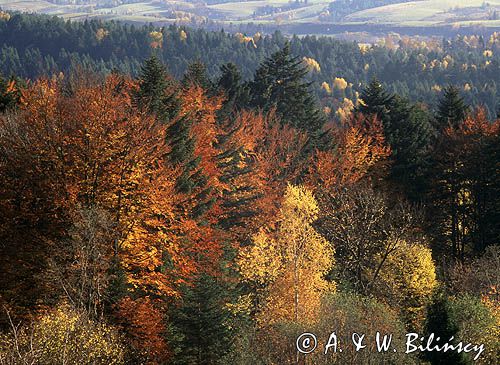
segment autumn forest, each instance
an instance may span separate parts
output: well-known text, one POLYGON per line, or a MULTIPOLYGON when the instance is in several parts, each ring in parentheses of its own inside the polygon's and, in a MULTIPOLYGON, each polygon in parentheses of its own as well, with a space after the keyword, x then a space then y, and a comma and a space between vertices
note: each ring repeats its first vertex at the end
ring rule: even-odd
MULTIPOLYGON (((30 57, 12 58, 5 24, 0 24, 2 78, 0 82, 0 364, 238 364, 496 364, 500 357, 500 122, 496 114, 500 43, 497 33, 479 45, 479 37, 416 46, 408 38, 392 49, 390 45, 361 46, 324 39, 324 47, 347 49, 359 59, 371 57, 371 63, 358 62, 359 73, 342 63, 326 82, 327 59, 299 51, 308 47, 319 55, 322 39, 287 39, 279 34, 256 39, 240 34, 226 38, 245 55, 267 47, 250 68, 243 62, 222 62, 217 69, 198 53, 190 54, 182 45, 185 69, 179 69, 164 38, 176 33, 179 41, 203 46, 202 37, 227 37, 198 31, 194 42, 190 30, 172 27, 155 31, 144 27, 144 58, 125 58, 118 68, 98 57, 98 45, 73 63, 58 66, 56 59, 28 70, 30 57), (462 351, 416 351, 405 354, 408 333, 417 333, 426 341, 432 335, 451 343, 483 344, 482 353, 462 351), (409 74, 406 85, 401 82, 410 63, 427 57, 427 68, 435 55, 440 60, 426 80, 409 74), (298 351, 297 337, 306 332, 317 335, 318 351, 298 351), (392 334, 391 350, 378 352, 375 333, 392 334), (334 330, 342 352, 323 350, 334 330), (365 349, 356 349, 351 333, 365 334, 365 349), (462 69, 468 53, 478 66, 462 69)), ((57 30, 67 26, 60 20, 13 15, 25 29, 38 22, 57 30)), ((49 60, 53 51, 46 49, 40 59, 49 60)), ((91 36, 109 36, 104 30, 91 36)), ((104 23, 89 25, 100 30, 104 23)), ((19 45, 30 35, 25 31, 19 45)), ((123 25, 109 23, 112 30, 123 25)))

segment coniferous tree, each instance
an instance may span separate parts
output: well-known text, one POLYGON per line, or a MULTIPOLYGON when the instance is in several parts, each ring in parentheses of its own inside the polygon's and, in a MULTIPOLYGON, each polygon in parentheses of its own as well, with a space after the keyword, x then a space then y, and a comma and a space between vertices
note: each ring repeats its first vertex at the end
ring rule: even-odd
POLYGON ((443 97, 440 99, 436 116, 437 126, 438 131, 448 127, 456 128, 466 117, 470 107, 466 104, 457 87, 453 86, 449 86, 444 89, 443 97))
POLYGON ((207 74, 206 66, 200 61, 195 61, 189 65, 186 71, 182 80, 182 84, 186 87, 192 86, 194 85, 202 87, 206 91, 211 94, 213 87, 212 83, 207 74))
POLYGON ((171 343, 176 353, 173 364, 188 364, 207 365, 218 364, 230 348, 231 342, 231 333, 228 326, 229 312, 224 306, 226 290, 223 285, 215 278, 206 274, 201 274, 197 279, 193 287, 185 287, 180 305, 172 309, 170 316, 172 321, 171 330, 172 338, 171 343))
POLYGON ((16 80, 12 79, 6 80, 0 77, 0 112, 4 112, 9 109, 15 106, 20 100, 20 92, 16 84, 16 80))
POLYGON ((183 170, 176 184, 178 190, 183 193, 189 194, 201 182, 192 175, 198 166, 200 160, 194 156, 194 140, 190 135, 190 131, 192 122, 188 116, 184 116, 178 119, 167 129, 167 137, 170 143, 171 149, 169 156, 173 164, 179 165, 183 166, 183 170))
POLYGON ((261 108, 266 111, 276 107, 277 115, 281 118, 284 123, 288 123, 295 127, 313 132, 317 132, 324 124, 324 116, 318 108, 316 103, 309 90, 311 84, 304 79, 308 72, 308 70, 297 56, 292 56, 290 50, 290 45, 287 43, 284 48, 275 53, 262 64, 255 73, 254 79, 250 84, 250 88, 252 92, 251 99, 252 106, 261 108))
POLYGON ((365 116, 374 115, 383 121, 388 114, 392 106, 394 96, 388 93, 381 83, 375 77, 366 88, 361 92, 360 98, 362 101, 355 111, 362 112, 365 116))
POLYGON ((386 120, 384 127, 385 137, 391 148, 393 163, 391 169, 391 176, 392 180, 401 186, 408 197, 413 200, 421 200, 424 194, 429 165, 431 139, 433 135, 433 130, 428 113, 420 107, 415 105, 411 105, 407 100, 399 97, 394 97, 389 115, 382 118, 386 120))
POLYGON ((155 55, 153 55, 146 60, 141 68, 141 72, 139 77, 140 87, 136 95, 138 106, 143 108, 146 107, 149 112, 157 114, 163 109, 165 95, 165 91, 168 85, 167 72, 165 67, 155 55))
POLYGON ((231 113, 244 107, 248 104, 249 94, 248 87, 242 83, 242 78, 237 66, 233 63, 228 63, 221 66, 220 71, 221 71, 221 75, 217 83, 217 90, 224 93, 225 99, 222 107, 218 114, 219 119, 222 120, 228 117, 231 113))
MULTIPOLYGON (((455 337, 458 331, 458 327, 451 317, 449 308, 450 304, 446 294, 440 293, 436 295, 433 303, 429 306, 426 321, 425 330, 427 337, 434 333, 434 340, 438 337, 441 339, 441 343, 447 342, 450 338, 455 337)), ((445 352, 434 352, 426 352, 425 355, 426 359, 433 365, 445 365, 452 364, 459 365, 466 364, 462 354, 453 351, 445 352)))

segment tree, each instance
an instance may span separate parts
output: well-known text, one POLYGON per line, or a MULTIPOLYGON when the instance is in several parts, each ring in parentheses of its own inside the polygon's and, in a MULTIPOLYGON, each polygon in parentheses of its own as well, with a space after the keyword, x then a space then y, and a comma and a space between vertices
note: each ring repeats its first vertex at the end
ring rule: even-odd
POLYGON ((212 82, 208 77, 205 65, 200 61, 195 61, 189 65, 186 71, 182 80, 182 84, 186 87, 198 86, 204 89, 206 93, 211 93, 213 88, 212 82))
POLYGON ((366 88, 362 92, 360 96, 360 101, 359 105, 355 111, 360 112, 366 116, 371 116, 375 115, 380 120, 384 121, 386 116, 388 115, 392 107, 394 96, 386 92, 385 88, 382 85, 375 77, 366 88))
POLYGON ((318 132, 324 124, 324 116, 322 115, 309 91, 310 83, 303 81, 308 72, 307 68, 303 64, 301 58, 292 56, 290 52, 290 45, 286 44, 283 49, 275 53, 269 58, 265 60, 255 73, 254 79, 250 84, 252 106, 261 108, 266 111, 276 108, 276 113, 281 119, 283 123, 288 123, 294 127, 313 132, 318 132))
POLYGON ((396 96, 393 99, 391 109, 388 117, 383 117, 387 120, 384 125, 384 132, 387 142, 391 148, 391 155, 393 162, 390 175, 392 182, 402 187, 403 193, 412 200, 420 201, 424 199, 424 194, 426 190, 426 180, 430 166, 431 148, 431 143, 434 133, 429 114, 420 106, 416 105, 412 105, 406 100, 396 96))
POLYGON ((244 279, 259 286, 266 286, 266 293, 259 317, 263 326, 280 321, 291 321, 297 323, 309 323, 315 320, 316 311, 319 307, 322 294, 335 288, 334 283, 327 282, 324 277, 333 265, 333 249, 320 234, 316 232, 312 225, 316 219, 319 209, 317 204, 311 192, 300 186, 289 185, 286 191, 279 215, 278 226, 274 235, 269 235, 261 231, 254 239, 253 245, 243 248, 239 260, 240 271, 244 279))
POLYGON ((157 307, 154 300, 147 296, 135 299, 128 297, 123 298, 117 305, 117 321, 120 325, 123 332, 127 334, 129 345, 133 352, 133 356, 137 362, 145 362, 149 364, 161 364, 172 355, 169 350, 165 341, 164 337, 166 330, 163 320, 163 314, 157 307))
POLYGON ((418 328, 422 324, 425 317, 425 310, 431 299, 437 286, 436 271, 432 256, 431 250, 423 244, 408 244, 404 241, 393 254, 388 256, 380 272, 380 279, 375 283, 376 289, 381 295, 380 296, 393 308, 398 308, 403 313, 404 319, 414 327, 418 328))
POLYGON ((166 108, 169 100, 172 102, 173 95, 167 95, 167 89, 171 86, 172 82, 169 78, 165 67, 155 55, 153 55, 145 61, 141 68, 141 72, 139 76, 139 89, 136 96, 139 107, 146 108, 151 113, 158 115, 166 113, 166 108))
POLYGON ((217 278, 202 273, 197 277, 192 286, 185 286, 183 290, 182 299, 171 308, 170 317, 172 322, 170 330, 171 344, 176 355, 173 360, 173 364, 217 364, 230 348, 232 340, 231 330, 228 326, 230 313, 225 306, 227 291, 224 283, 217 278))
POLYGON ((458 88, 451 85, 444 89, 443 96, 440 100, 437 109, 436 119, 437 123, 437 129, 441 131, 447 127, 456 128, 460 123, 464 121, 469 111, 469 107, 461 96, 458 88))
POLYGON ((430 198, 433 203, 432 210, 434 227, 436 231, 436 236, 445 246, 440 248, 450 248, 453 257, 462 260, 473 251, 480 252, 486 247, 495 242, 496 225, 490 220, 494 217, 498 199, 495 194, 495 170, 497 162, 490 152, 490 147, 499 131, 498 123, 489 123, 483 110, 478 110, 454 126, 450 126, 444 129, 434 151, 434 166, 432 171, 434 178, 430 198))
POLYGON ((15 79, 6 80, 0 77, 0 112, 4 112, 9 109, 15 106, 19 103, 20 99, 20 91, 17 85, 17 83, 15 79))
POLYGON ((380 274, 390 257, 395 255, 409 243, 419 242, 421 238, 418 225, 422 218, 420 211, 404 202, 400 202, 393 206, 389 205, 387 196, 375 190, 366 183, 347 187, 340 187, 334 190, 323 190, 318 193, 321 206, 321 213, 317 223, 318 231, 332 244, 336 246, 336 260, 344 264, 336 267, 336 271, 330 272, 331 276, 340 280, 344 286, 353 288, 364 294, 379 292, 373 287, 380 278, 380 274))
POLYGON ((248 86, 243 84, 241 81, 241 75, 236 65, 232 63, 222 64, 220 68, 221 75, 218 80, 217 85, 217 89, 224 94, 225 99, 222 107, 219 113, 219 119, 223 120, 228 117, 233 113, 247 105, 249 101, 249 91, 248 86))
MULTIPOLYGON (((457 324, 453 319, 450 312, 450 299, 443 293, 437 293, 428 309, 426 321, 425 333, 429 335, 432 334, 436 337, 443 339, 457 338, 459 328, 457 324)), ((425 357, 432 365, 443 364, 455 364, 459 365, 466 364, 463 354, 452 351, 448 352, 427 352, 425 357)))
POLYGON ((334 144, 331 148, 323 150, 316 150, 312 157, 308 170, 307 183, 313 188, 321 187, 326 190, 332 189, 356 183, 364 179, 376 179, 382 177, 386 174, 388 158, 390 154, 390 149, 387 145, 383 132, 383 126, 375 116, 365 118, 362 114, 352 115, 342 126, 334 126, 325 135, 325 139, 329 139, 329 144, 334 144))
POLYGON ((101 322, 96 322, 88 319, 86 315, 66 304, 62 304, 44 313, 29 325, 15 325, 11 322, 12 327, 10 333, 0 334, 0 359, 3 364, 53 364, 57 363, 111 365, 125 364, 125 347, 121 342, 117 329, 101 322))

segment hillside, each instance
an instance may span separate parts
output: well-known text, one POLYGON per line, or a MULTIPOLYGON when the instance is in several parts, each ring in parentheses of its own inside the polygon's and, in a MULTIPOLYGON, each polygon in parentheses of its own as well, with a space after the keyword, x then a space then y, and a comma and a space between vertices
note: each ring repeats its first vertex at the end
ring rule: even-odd
POLYGON ((206 1, 190 0, 163 1, 151 0, 110 1, 104 0, 0 0, 0 6, 5 10, 42 13, 61 16, 67 19, 80 20, 94 18, 109 20, 122 20, 130 22, 166 24, 182 24, 196 26, 213 23, 219 26, 230 27, 250 23, 272 30, 278 28, 293 33, 335 34, 353 30, 357 31, 380 32, 380 26, 384 26, 381 32, 388 31, 394 26, 404 33, 406 28, 425 27, 448 27, 456 32, 461 27, 475 27, 500 28, 500 0, 493 0, 486 2, 482 0, 424 0, 416 1, 386 0, 338 0, 333 2, 329 0, 265 0, 249 1, 227 0, 210 0, 206 1))
POLYGON ((325 100, 325 106, 334 111, 339 108, 339 101, 332 101, 332 95, 341 102, 344 97, 353 98, 376 75, 392 92, 406 96, 413 100, 434 104, 442 89, 448 84, 454 84, 463 89, 466 100, 475 105, 485 105, 490 116, 497 112, 500 80, 498 69, 500 62, 500 35, 453 37, 445 42, 441 39, 425 40, 392 34, 383 38, 379 44, 369 47, 324 36, 288 37, 278 32, 271 35, 264 35, 257 33, 238 34, 185 27, 168 26, 161 29, 152 25, 134 26, 125 23, 94 20, 83 22, 68 22, 56 17, 37 15, 13 15, 7 20, 0 20, 0 73, 30 78, 62 72, 66 73, 77 65, 104 73, 116 70, 126 74, 138 75, 143 61, 152 53, 157 54, 176 78, 181 78, 192 62, 201 61, 206 65, 208 73, 214 77, 219 75, 221 66, 228 62, 234 63, 241 71, 243 79, 247 80, 252 77, 258 64, 271 55, 289 40, 293 54, 301 59, 306 58, 317 63, 306 76, 316 96, 325 100), (331 85, 336 78, 346 80, 347 84, 342 90, 329 90, 325 85, 331 85))

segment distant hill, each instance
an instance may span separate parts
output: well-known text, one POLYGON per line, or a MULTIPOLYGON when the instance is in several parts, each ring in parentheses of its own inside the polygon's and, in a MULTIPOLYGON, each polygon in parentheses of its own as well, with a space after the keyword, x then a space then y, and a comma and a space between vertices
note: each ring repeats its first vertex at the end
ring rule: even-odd
POLYGON ((411 28, 414 33, 425 32, 432 28, 446 27, 457 30, 461 27, 500 29, 500 0, 419 0, 415 1, 401 0, 304 0, 254 0, 250 1, 230 0, 179 0, 171 1, 149 0, 0 0, 0 6, 5 10, 42 13, 61 16, 67 19, 81 20, 92 18, 107 20, 121 20, 130 22, 162 24, 178 24, 196 26, 216 25, 227 28, 249 23, 271 30, 279 28, 286 32, 301 33, 329 34, 350 31, 384 32, 395 28, 402 30, 411 28))

